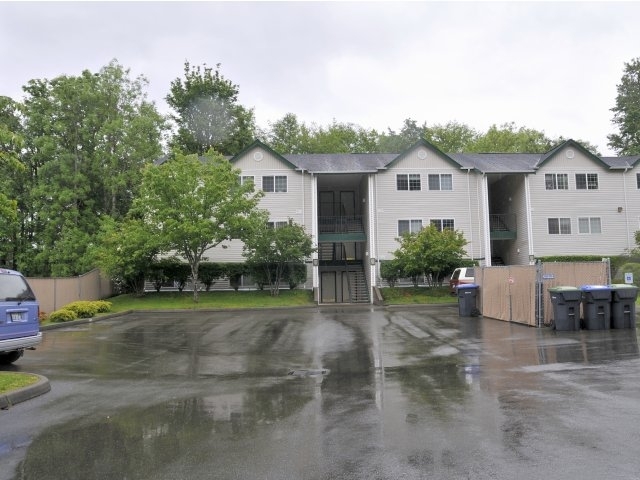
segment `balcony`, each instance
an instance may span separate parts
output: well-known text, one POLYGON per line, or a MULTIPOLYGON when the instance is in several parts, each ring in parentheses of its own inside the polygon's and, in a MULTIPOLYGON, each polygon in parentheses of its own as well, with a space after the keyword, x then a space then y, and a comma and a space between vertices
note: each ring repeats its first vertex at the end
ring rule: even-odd
POLYGON ((517 238, 516 214, 489 214, 490 228, 490 236, 491 240, 513 240, 517 238))
POLYGON ((361 215, 353 215, 351 216, 324 216, 318 217, 319 238, 319 242, 333 242, 366 241, 366 237, 364 233, 363 221, 361 215))

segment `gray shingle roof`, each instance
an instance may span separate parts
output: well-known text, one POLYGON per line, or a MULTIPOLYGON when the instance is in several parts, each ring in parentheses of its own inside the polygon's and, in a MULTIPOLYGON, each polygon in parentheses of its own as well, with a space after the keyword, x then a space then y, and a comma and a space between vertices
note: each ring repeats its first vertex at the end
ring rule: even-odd
POLYGON ((398 154, 286 154, 282 156, 298 168, 315 173, 355 173, 376 172, 398 157, 398 154))

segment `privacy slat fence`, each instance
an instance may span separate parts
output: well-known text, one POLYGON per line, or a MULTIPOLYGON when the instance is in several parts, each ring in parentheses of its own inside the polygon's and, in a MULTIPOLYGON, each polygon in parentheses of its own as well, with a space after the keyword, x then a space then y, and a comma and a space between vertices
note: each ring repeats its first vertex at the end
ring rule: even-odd
POLYGON ((479 287, 478 306, 483 316, 533 326, 549 325, 553 317, 553 310, 548 289, 557 286, 605 285, 610 283, 610 271, 608 262, 555 262, 525 266, 502 266, 477 268, 475 280, 479 287))
POLYGON ((97 269, 76 277, 58 278, 41 278, 29 277, 27 279, 39 302, 41 312, 50 313, 61 308, 65 305, 72 302, 80 300, 98 300, 106 298, 113 294, 112 282, 97 269))

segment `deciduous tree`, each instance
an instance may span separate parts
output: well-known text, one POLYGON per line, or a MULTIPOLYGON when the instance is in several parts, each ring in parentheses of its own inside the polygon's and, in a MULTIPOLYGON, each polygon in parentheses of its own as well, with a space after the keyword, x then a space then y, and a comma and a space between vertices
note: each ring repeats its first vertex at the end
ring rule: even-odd
POLYGON ((193 67, 188 61, 184 63, 184 79, 178 78, 171 82, 170 93, 164 98, 174 111, 172 118, 177 123, 177 131, 170 143, 173 148, 179 149, 185 153, 204 154, 213 148, 224 155, 233 155, 238 153, 255 139, 256 129, 253 111, 242 106, 238 101, 239 87, 220 73, 220 64, 217 64, 215 70, 205 65, 193 67))
POLYGON ((398 260, 406 276, 411 277, 421 274, 431 276, 436 282, 440 282, 442 277, 456 267, 465 255, 464 247, 467 243, 461 231, 446 229, 439 231, 435 225, 431 224, 416 233, 408 233, 399 238, 400 246, 394 253, 394 257, 398 260))
POLYGON ((608 135, 609 142, 608 145, 612 148, 620 155, 635 155, 640 154, 640 57, 632 60, 624 65, 624 72, 620 82, 617 86, 617 91, 616 104, 611 110, 614 114, 612 121, 618 128, 618 132, 608 135))
MULTIPOLYGON (((205 252, 226 240, 237 239, 243 240, 253 228, 255 224, 264 222, 264 213, 256 208, 263 192, 255 192, 252 182, 241 184, 239 180, 240 170, 235 168, 221 155, 211 151, 202 160, 195 155, 186 155, 176 152, 175 157, 160 166, 150 165, 145 168, 139 194, 134 203, 133 213, 143 219, 148 228, 157 235, 161 250, 165 252, 174 251, 189 263, 194 284, 198 281, 199 264, 204 260, 205 252)), ((198 301, 198 290, 194 287, 194 301, 198 301)))
POLYGON ((287 267, 293 268, 293 265, 304 263, 315 250, 310 236, 305 232, 303 227, 289 219, 288 224, 277 228, 269 226, 266 221, 261 224, 257 224, 245 241, 244 255, 248 260, 249 265, 262 270, 264 279, 269 282, 271 296, 278 296, 280 285, 287 267))
POLYGON ((142 76, 131 80, 129 71, 113 61, 96 73, 86 70, 79 76, 62 76, 49 80, 31 80, 24 89, 27 94, 24 104, 25 148, 21 158, 26 167, 28 192, 25 196, 28 203, 23 222, 31 231, 25 232, 28 239, 22 258, 23 268, 31 274, 48 275, 73 275, 82 273, 91 265, 85 254, 99 228, 99 219, 103 214, 122 219, 129 209, 139 183, 141 166, 158 158, 162 152, 160 143, 164 120, 147 100, 143 89, 147 82, 142 76))

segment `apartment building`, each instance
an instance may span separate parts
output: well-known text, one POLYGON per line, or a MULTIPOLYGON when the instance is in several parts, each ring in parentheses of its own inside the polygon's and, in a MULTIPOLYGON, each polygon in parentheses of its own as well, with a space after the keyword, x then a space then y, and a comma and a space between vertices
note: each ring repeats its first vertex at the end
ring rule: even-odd
MULTIPOLYGON (((634 234, 640 227, 640 156, 620 157, 597 157, 571 139, 542 154, 512 153, 447 154, 425 140, 420 140, 405 151, 397 154, 280 154, 258 140, 230 160, 241 172, 242 181, 250 180, 266 194, 259 205, 270 212, 270 220, 276 225, 290 219, 305 227, 318 249, 309 263, 307 283, 302 288, 313 288, 320 303, 371 302, 371 287, 380 286, 379 263, 392 257, 398 246, 397 237, 405 232, 413 232, 431 223, 442 229, 457 229, 467 238, 466 254, 481 265, 503 264, 526 265, 545 255, 620 255, 635 245, 634 234)), ((241 242, 233 241, 208 254, 214 261, 243 262, 241 242)))

